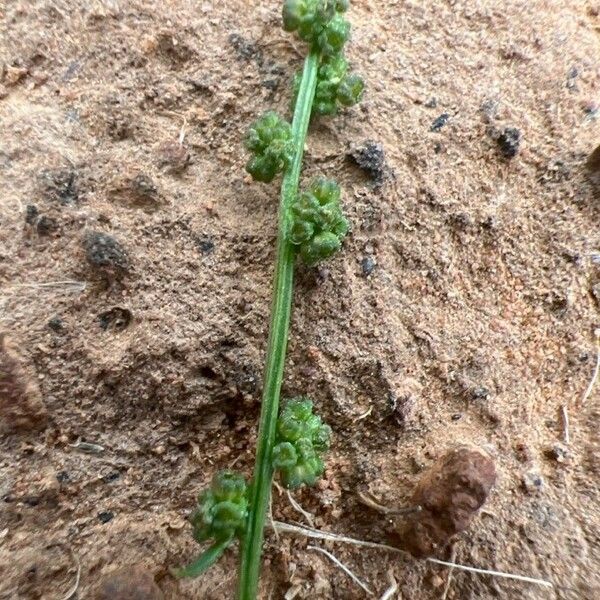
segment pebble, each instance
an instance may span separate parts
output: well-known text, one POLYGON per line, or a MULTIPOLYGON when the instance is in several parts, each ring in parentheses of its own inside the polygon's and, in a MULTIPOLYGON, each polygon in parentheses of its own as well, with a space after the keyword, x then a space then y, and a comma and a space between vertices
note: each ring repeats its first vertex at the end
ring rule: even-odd
POLYGON ((544 485, 544 481, 542 476, 536 471, 529 471, 524 473, 521 480, 522 486, 528 494, 535 494, 541 491, 544 485))
POLYGON ((516 156, 519 151, 521 142, 521 134, 520 130, 514 127, 506 127, 501 132, 497 140, 501 153, 505 158, 510 159, 516 156))

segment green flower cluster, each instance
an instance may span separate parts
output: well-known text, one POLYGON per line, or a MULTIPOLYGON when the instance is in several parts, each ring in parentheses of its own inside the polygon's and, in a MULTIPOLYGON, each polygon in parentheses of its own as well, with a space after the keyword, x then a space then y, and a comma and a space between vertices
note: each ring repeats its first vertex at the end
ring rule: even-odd
POLYGON ((286 31, 296 31, 301 39, 309 43, 326 56, 340 52, 349 37, 350 31, 350 23, 342 16, 349 8, 349 0, 285 0, 283 7, 283 26, 286 31))
POLYGON ((321 455, 328 450, 330 441, 331 429, 328 425, 323 423, 320 417, 314 414, 312 401, 307 398, 297 398, 288 401, 281 413, 277 422, 276 444, 273 450, 272 460, 274 468, 279 471, 283 483, 286 488, 294 489, 304 485, 313 486, 324 471, 324 464, 321 455))
POLYGON ((232 541, 235 537, 241 538, 244 534, 248 512, 247 484, 243 476, 231 471, 221 471, 214 476, 210 487, 199 495, 197 508, 190 518, 194 532, 194 538, 200 543, 213 538, 217 543, 232 541))
MULTIPOLYGON (((313 109, 313 114, 324 116, 331 116, 336 115, 340 106, 349 107, 358 103, 362 98, 365 86, 363 79, 357 75, 348 73, 349 65, 342 53, 325 58, 318 69, 317 84, 313 109)), ((296 100, 299 90, 301 76, 300 72, 295 75, 294 82, 294 97, 296 100)))
POLYGON ((298 246, 300 255, 305 263, 310 266, 330 257, 340 249, 342 241, 349 229, 348 221, 343 215, 340 204, 341 191, 339 185, 334 181, 323 178, 317 178, 311 184, 309 190, 300 194, 293 203, 291 207, 291 213, 292 221, 289 235, 291 243, 298 246))
POLYGON ((255 155, 247 162, 246 169, 255 180, 267 183, 271 182, 277 174, 284 171, 292 160, 294 147, 291 128, 290 124, 273 111, 269 111, 262 115, 251 127, 246 137, 245 143, 248 150, 255 155))

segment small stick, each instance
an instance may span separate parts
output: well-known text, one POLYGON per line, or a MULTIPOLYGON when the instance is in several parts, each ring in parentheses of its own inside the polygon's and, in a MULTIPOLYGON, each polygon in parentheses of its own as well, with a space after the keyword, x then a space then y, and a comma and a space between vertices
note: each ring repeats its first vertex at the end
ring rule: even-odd
POLYGON ((581 405, 585 404, 591 395, 595 384, 599 376, 600 372, 600 327, 594 331, 596 344, 596 348, 597 354, 596 364, 592 378, 585 392, 581 401, 581 405))
POLYGON ((390 583, 390 586, 384 593, 379 600, 391 600, 398 590, 398 585, 394 577, 392 569, 389 569, 387 573, 388 579, 390 583))
POLYGON ((324 549, 316 546, 307 546, 307 549, 321 553, 328 557, 335 564, 341 569, 360 587, 370 596, 374 595, 373 591, 356 576, 353 572, 331 553, 324 549))
POLYGON ((314 515, 313 515, 302 508, 302 507, 293 497, 290 491, 286 490, 289 501, 293 508, 303 516, 311 527, 314 527, 314 515))
MULTIPOLYGON (((441 600, 446 600, 448 595, 449 590, 452 582, 453 576, 454 567, 451 567, 449 570, 445 587, 442 595, 441 600)), ((451 557, 450 561, 453 563, 455 562, 457 553, 455 545, 452 548, 451 557)))
POLYGON ((563 431, 564 441, 567 446, 570 442, 569 424, 569 420, 568 409, 566 405, 562 405, 561 409, 563 424, 563 431))
POLYGON ((81 574, 81 565, 79 561, 72 548, 69 548, 69 551, 74 562, 76 566, 76 575, 74 584, 64 597, 63 600, 71 600, 76 594, 79 587, 81 574))

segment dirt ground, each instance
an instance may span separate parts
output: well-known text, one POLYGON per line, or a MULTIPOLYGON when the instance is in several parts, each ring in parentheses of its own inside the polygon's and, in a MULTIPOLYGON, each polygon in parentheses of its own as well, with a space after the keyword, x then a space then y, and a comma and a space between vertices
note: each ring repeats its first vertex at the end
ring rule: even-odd
MULTIPOLYGON (((322 174, 339 179, 353 230, 339 256, 319 269, 298 268, 285 395, 310 394, 334 431, 334 444, 321 485, 294 495, 318 528, 370 541, 394 543, 394 524, 360 502, 359 492, 370 492, 385 506, 404 507, 423 471, 456 443, 478 444, 494 456, 499 479, 483 512, 454 545, 456 562, 551 580, 555 589, 447 569, 378 550, 268 534, 260 598, 351 599, 365 597, 359 586, 309 545, 328 548, 381 597, 391 569, 399 587, 397 599, 594 599, 600 595, 600 458, 598 388, 582 403, 596 360, 594 332, 600 325, 600 193, 585 174, 585 160, 600 141, 600 5, 593 0, 354 1, 349 58, 368 83, 365 101, 334 119, 312 123, 303 177, 322 174), (355 161, 374 142, 384 149, 382 162, 364 170, 355 161), (508 127, 519 130, 519 148, 502 137, 508 127)), ((89 0, 6 0, 0 4, 0 317, 6 354, 18 367, 22 405, 2 406, 0 458, 0 599, 89 599, 101 578, 114 569, 141 563, 153 574, 167 599, 227 599, 233 596, 237 550, 233 550, 202 579, 178 584, 167 573, 199 552, 186 520, 198 492, 219 468, 232 467, 251 474, 270 307, 278 186, 253 184, 245 173, 241 138, 249 123, 266 108, 288 111, 291 77, 301 63, 304 47, 280 29, 280 0, 89 0)), ((305 523, 284 492, 274 491, 273 514, 282 521, 305 523)))

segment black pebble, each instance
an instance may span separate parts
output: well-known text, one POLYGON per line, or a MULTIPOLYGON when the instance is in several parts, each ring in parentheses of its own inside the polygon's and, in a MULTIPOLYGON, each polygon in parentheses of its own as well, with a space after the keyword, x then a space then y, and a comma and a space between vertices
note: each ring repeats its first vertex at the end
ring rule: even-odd
POLYGON ((213 241, 210 237, 206 235, 202 235, 197 238, 197 243, 198 247, 203 254, 209 254, 213 252, 215 245, 213 241))
POLYGON ((383 182, 385 171, 385 155, 382 143, 372 141, 368 141, 362 146, 354 149, 349 153, 349 157, 376 182, 379 183, 383 182))
POLYGON ((67 483, 71 481, 69 473, 66 471, 61 471, 57 473, 56 478, 59 483, 67 483))
POLYGON ((432 124, 430 130, 434 132, 441 130, 448 122, 451 116, 447 113, 443 113, 435 119, 432 124))
POLYGON ((120 473, 116 471, 114 471, 102 477, 103 482, 106 483, 110 483, 116 480, 120 477, 120 473))
POLYGON ((365 277, 369 276, 374 271, 376 267, 376 263, 372 256, 366 256, 362 259, 361 264, 362 272, 365 277))
POLYGON ((509 159, 515 157, 519 151, 521 139, 521 133, 519 129, 512 127, 506 127, 500 134, 497 140, 502 154, 504 157, 509 159))
POLYGON ((103 511, 97 514, 97 516, 101 523, 105 524, 109 522, 113 519, 115 515, 112 511, 103 511))
POLYGON ((127 253, 118 241, 110 235, 101 232, 91 231, 86 234, 83 242, 86 253, 87 260, 92 266, 115 268, 123 270, 127 268, 129 263, 127 253))
POLYGON ((60 317, 54 317, 48 321, 48 327, 55 332, 61 332, 63 329, 63 322, 60 317))

